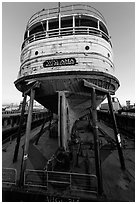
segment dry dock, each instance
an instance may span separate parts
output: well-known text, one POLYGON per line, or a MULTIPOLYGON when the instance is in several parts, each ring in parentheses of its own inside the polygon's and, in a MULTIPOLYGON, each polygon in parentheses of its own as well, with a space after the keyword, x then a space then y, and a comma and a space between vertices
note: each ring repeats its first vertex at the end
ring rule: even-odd
POLYGON ((21 117, 16 116, 12 117, 3 118, 3 155, 2 160, 3 201, 39 201, 55 201, 122 201, 133 202, 135 199, 135 143, 135 129, 134 124, 135 118, 125 118, 120 115, 115 115, 112 98, 120 85, 119 79, 114 74, 115 68, 113 60, 113 48, 109 32, 105 18, 98 10, 89 5, 79 4, 68 5, 64 6, 59 3, 56 8, 43 9, 34 14, 29 20, 26 27, 24 35, 23 43, 21 47, 20 66, 18 76, 14 83, 17 89, 22 93, 23 99, 21 107, 21 117), (34 100, 41 104, 49 113, 38 113, 34 114, 34 100), (106 98, 108 102, 109 113, 98 112, 97 109, 106 98), (28 95, 30 97, 27 114, 25 113, 28 95))
MULTIPOLYGON (((20 148, 17 162, 13 163, 13 158, 16 141, 15 139, 11 142, 5 143, 5 151, 3 151, 2 162, 3 171, 3 201, 41 201, 39 200, 46 201, 70 201, 82 201, 87 199, 79 197, 81 196, 77 193, 73 193, 73 183, 70 184, 71 194, 69 188, 64 186, 64 191, 60 195, 59 191, 55 193, 55 189, 53 185, 48 184, 48 190, 45 183, 41 180, 39 172, 44 173, 46 170, 46 166, 47 162, 57 150, 58 146, 57 140, 55 134, 53 130, 51 136, 48 128, 49 122, 45 123, 45 130, 41 136, 36 146, 36 140, 40 132, 41 126, 36 128, 31 131, 29 147, 29 158, 27 163, 26 172, 26 178, 24 187, 19 188, 18 185, 20 177, 20 173, 24 142, 24 135, 21 139, 20 148), (7 168, 11 169, 11 176, 5 172, 7 168), (16 173, 16 177, 14 177, 13 172, 13 168, 16 173), (17 196, 15 198, 15 192, 17 196), (4 183, 5 178, 6 183, 4 183), (8 179, 7 174, 9 177, 8 179)), ((103 197, 98 197, 94 194, 93 200, 104 201, 127 201, 133 202, 135 199, 135 147, 134 140, 124 135, 121 135, 125 145, 123 149, 123 153, 125 161, 126 170, 121 170, 118 153, 117 149, 115 145, 115 139, 113 129, 107 126, 103 121, 98 122, 99 133, 99 137, 102 146, 100 150, 103 184, 103 197)), ((85 172, 89 174, 95 174, 95 166, 93 156, 93 150, 85 149, 86 145, 90 144, 93 137, 92 132, 88 127, 88 121, 79 121, 76 126, 77 126, 77 131, 78 137, 80 137, 82 141, 82 146, 81 148, 82 152, 77 159, 75 150, 73 157, 73 165, 71 165, 70 172, 66 172, 70 174, 72 172, 78 174, 78 175, 85 172), (84 140, 87 140, 85 145, 84 140)), ((90 189, 90 185, 93 187, 92 185, 96 186, 96 182, 92 180, 91 184, 86 184, 86 187, 90 189)), ((53 181, 58 183, 55 177, 53 181)), ((84 185, 84 181, 82 180, 80 182, 84 185)), ((77 147, 74 145, 75 149, 77 147)), ((80 176, 79 179, 82 179, 80 176)))

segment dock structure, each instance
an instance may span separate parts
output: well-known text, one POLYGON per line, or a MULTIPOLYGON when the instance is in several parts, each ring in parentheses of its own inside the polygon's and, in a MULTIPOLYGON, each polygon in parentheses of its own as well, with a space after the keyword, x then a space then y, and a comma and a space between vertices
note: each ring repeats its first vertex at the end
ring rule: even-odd
POLYGON ((59 2, 59 7, 48 10, 44 9, 33 15, 27 24, 21 51, 21 65, 18 78, 15 82, 16 88, 23 93, 24 98, 18 131, 17 139, 13 138, 4 144, 3 153, 3 201, 86 201, 134 201, 134 155, 134 141, 130 141, 126 136, 121 134, 118 128, 110 95, 114 95, 119 86, 119 82, 114 73, 113 54, 112 45, 108 29, 104 18, 100 12, 91 7, 84 6, 81 4, 61 6, 59 2), (33 122, 33 105, 34 99, 49 110, 50 115, 44 117, 40 124, 33 130, 31 130, 33 122), (108 128, 102 121, 98 121, 98 115, 97 108, 106 97, 108 99, 109 111, 113 126, 113 131, 108 128), (30 96, 30 102, 27 117, 25 134, 21 135, 21 130, 23 125, 24 111, 27 96, 30 96), (125 146, 126 140, 129 144, 125 146), (131 150, 127 149, 130 145, 131 150))
MULTIPOLYGON (((82 173, 87 171, 96 173, 95 165, 92 154, 93 154, 93 149, 89 150, 87 154, 85 147, 92 144, 91 137, 93 142, 94 140, 92 135, 92 131, 88 129, 88 121, 80 120, 77 124, 77 130, 82 141, 82 147, 81 145, 82 152, 78 156, 78 167, 76 164, 76 157, 73 158, 74 165, 70 166, 73 171, 74 175, 69 173, 62 172, 62 178, 64 180, 59 179, 59 180, 55 177, 61 173, 56 171, 54 176, 54 171, 45 171, 46 166, 48 159, 50 160, 58 148, 58 142, 57 138, 49 137, 48 123, 45 124, 46 130, 41 136, 37 145, 35 143, 41 129, 41 126, 34 129, 30 134, 29 150, 29 154, 26 171, 25 172, 25 179, 22 187, 20 189, 18 185, 20 178, 20 174, 23 151, 23 148, 20 148, 17 162, 12 163, 14 152, 14 148, 17 140, 13 140, 11 144, 7 143, 7 151, 3 153, 3 159, 2 163, 3 167, 3 199, 15 200, 18 201, 26 196, 26 201, 32 200, 37 201, 41 200, 40 196, 44 200, 62 200, 62 201, 71 199, 75 201, 78 200, 82 200, 76 193, 73 188, 77 186, 76 183, 71 183, 73 185, 71 187, 69 181, 70 182, 69 178, 70 174, 74 179, 79 178, 81 184, 79 184, 82 189, 85 186, 84 181, 86 179, 86 175, 81 174, 81 169, 84 168, 84 163, 88 163, 86 168, 82 173), (47 194, 47 184, 50 191, 51 188, 51 183, 56 182, 58 186, 62 180, 62 185, 68 185, 73 189, 73 193, 69 196, 65 194, 54 196, 56 194, 47 194), (45 175, 51 176, 49 172, 53 173, 53 180, 51 180, 47 183, 47 180, 45 175), (63 182, 68 182, 69 184, 63 184, 63 182), (34 196, 34 191, 35 193, 38 196, 34 196), (87 144, 87 140, 91 141, 87 144), (14 195, 16 192, 16 198, 14 195), (4 197, 8 194, 8 197, 4 197), (33 195, 33 200, 32 197, 32 193, 33 195)), ((130 139, 131 138, 126 139, 126 147, 122 148, 126 166, 126 170, 124 172, 121 168, 119 160, 118 152, 116 146, 115 137, 113 129, 105 125, 106 124, 102 121, 97 122, 98 129, 99 141, 102 140, 102 147, 100 147, 100 156, 102 175, 103 192, 105 195, 105 197, 101 198, 102 200, 113 201, 134 201, 135 173, 135 160, 134 162, 135 156, 134 141, 130 139), (106 134, 104 135, 101 134, 100 130, 106 134)), ((97 188, 97 182, 96 177, 93 177, 90 182, 91 188, 88 183, 87 187, 93 191, 93 186, 97 188)), ((21 138, 20 147, 24 146, 24 137, 21 138)), ((96 194, 94 194, 94 198, 92 194, 92 199, 95 200, 97 199, 96 194)), ((122 140, 128 138, 122 134, 122 140)), ((75 148, 74 153, 75 157, 77 149, 75 148)), ((87 177, 91 176, 88 173, 87 177)), ((68 186, 67 191, 68 193, 68 186)))
MULTIPOLYGON (((29 134, 24 135, 26 139, 22 139, 21 146, 23 145, 23 148, 19 155, 18 162, 11 163, 12 159, 11 157, 8 167, 7 162, 3 160, 3 167, 6 166, 3 170, 3 187, 3 195, 6 191, 11 194, 15 191, 18 192, 19 197, 27 194, 28 200, 33 198, 29 195, 31 194, 30 189, 33 185, 34 190, 33 193, 41 186, 42 190, 38 191, 37 198, 42 194, 43 199, 52 200, 65 200, 84 201, 85 199, 92 200, 106 200, 106 196, 108 200, 122 201, 116 199, 116 193, 114 189, 118 188, 122 195, 122 199, 125 199, 124 195, 128 190, 132 195, 128 199, 132 201, 133 197, 133 192, 130 192, 134 188, 134 166, 130 167, 131 160, 131 156, 134 152, 134 146, 133 142, 129 142, 130 150, 122 148, 122 140, 120 141, 116 139, 115 131, 111 130, 103 123, 97 121, 96 100, 96 95, 95 88, 92 88, 91 95, 92 107, 90 113, 90 122, 92 130, 88 130, 87 126, 83 135, 80 132, 81 148, 81 152, 78 153, 78 160, 76 160, 76 155, 75 151, 78 151, 76 145, 72 145, 76 150, 73 149, 73 158, 71 166, 71 172, 62 172, 54 170, 55 161, 51 159, 59 147, 63 147, 64 142, 57 136, 54 140, 49 137, 53 137, 49 133, 48 124, 43 125, 37 129, 34 135, 30 132, 30 126, 29 129, 29 134), (54 195, 54 191, 51 187, 51 183, 56 183, 56 185, 63 185, 67 192, 69 187, 71 191, 70 195, 63 194, 63 196, 59 193, 57 197, 52 195, 54 195), (127 167, 125 170, 125 161, 124 163, 124 167, 121 161, 121 156, 117 150, 119 147, 117 142, 120 142, 120 146, 123 150, 122 156, 124 155, 127 167), (43 126, 47 126, 46 135, 44 133, 40 138, 39 135, 43 126), (94 143, 94 147, 89 153, 88 147, 85 151, 85 142, 90 146, 94 143), (113 144, 108 141, 107 137, 110 137, 112 138, 115 145, 115 149, 112 148, 113 144), (80 191, 86 188, 83 194, 76 191, 77 185, 80 185, 80 191), (83 161, 87 166, 82 171, 81 167, 83 161), (54 142, 55 144, 53 151, 49 151, 54 142), (100 137, 100 128, 106 136, 102 135, 100 137), (113 179, 109 180, 112 173, 115 174, 113 179), (112 166, 117 170, 117 172, 113 173, 112 166), (47 190, 52 192, 50 196, 47 194, 47 190), (39 137, 39 142, 36 146, 35 140, 36 142, 39 137), (46 147, 47 144, 51 145, 47 150, 46 147), (113 166, 110 162, 113 157, 113 166), (109 147, 106 151, 105 146, 108 145, 109 147), (91 151, 93 155, 94 150, 95 151, 94 156, 91 156, 91 151), (78 178, 81 183, 76 183, 78 178), (88 140, 84 140, 88 135, 88 140), (100 148, 101 140, 103 144, 100 148), (51 164, 53 169, 49 169, 51 164), (86 183, 90 178, 90 182, 86 184, 86 183), (103 140, 100 139, 104 136, 103 140), (87 142, 92 139, 93 141, 87 142), (41 145, 45 143, 45 146, 41 145), (132 152, 132 154, 126 151, 132 152), (88 174, 84 174, 87 172, 88 170, 88 174), (88 199, 84 196, 88 196, 88 199), (121 165, 121 171, 120 168, 120 163, 121 165), (27 154, 27 159, 25 156, 27 154), (107 156, 103 155, 107 154, 107 156), (45 172, 44 168, 46 168, 45 172)), ((31 97, 26 131, 28 131, 28 124, 29 126, 32 113, 34 93, 31 90, 31 97)), ((12 144, 9 145, 7 153, 10 151, 11 156, 11 152, 16 140, 14 140, 12 144)), ((64 116, 58 121, 64 121, 64 116)), ((134 162, 134 158, 132 158, 132 162, 134 162)), ((59 114, 63 115, 65 112, 59 114)), ((81 128, 83 128, 82 124, 81 128)))

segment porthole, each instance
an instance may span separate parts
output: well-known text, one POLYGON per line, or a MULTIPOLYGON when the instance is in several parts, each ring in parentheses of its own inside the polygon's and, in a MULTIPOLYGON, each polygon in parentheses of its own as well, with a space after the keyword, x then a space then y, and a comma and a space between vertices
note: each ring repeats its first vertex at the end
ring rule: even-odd
POLYGON ((108 57, 110 57, 110 54, 108 52, 108 57))
POLYGON ((35 55, 38 55, 38 51, 35 51, 35 55))
POLYGON ((90 50, 88 49, 91 47, 87 46, 85 48, 86 50, 90 50))

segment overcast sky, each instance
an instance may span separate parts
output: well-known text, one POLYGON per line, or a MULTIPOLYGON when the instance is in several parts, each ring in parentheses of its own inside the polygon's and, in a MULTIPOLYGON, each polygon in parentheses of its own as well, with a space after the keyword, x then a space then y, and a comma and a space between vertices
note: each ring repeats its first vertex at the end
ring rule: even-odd
MULTIPOLYGON (((109 31, 112 38, 114 56, 115 72, 116 77, 120 80, 120 87, 116 93, 116 95, 121 103, 121 104, 125 104, 126 100, 131 100, 131 102, 135 102, 135 3, 133 2, 92 2, 88 1, 87 4, 91 5, 100 11, 106 19, 109 31)), ((23 42, 23 37, 25 29, 27 22, 32 15, 36 12, 44 8, 48 8, 57 6, 57 2, 7 2, 3 2, 2 5, 2 103, 19 103, 22 99, 22 94, 16 89, 14 85, 14 81, 16 80, 20 65, 20 55, 21 45, 23 42)), ((67 4, 67 2, 61 2, 62 5, 67 4)))

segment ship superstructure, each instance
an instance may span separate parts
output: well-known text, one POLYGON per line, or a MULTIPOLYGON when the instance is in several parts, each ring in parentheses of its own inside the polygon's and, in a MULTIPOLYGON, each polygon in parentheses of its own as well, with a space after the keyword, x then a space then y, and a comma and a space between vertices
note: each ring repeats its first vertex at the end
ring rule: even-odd
MULTIPOLYGON (((75 5, 58 7, 46 10, 44 9, 38 12, 32 16, 27 25, 21 52, 21 65, 17 80, 16 80, 15 85, 20 91, 25 92, 30 83, 37 81, 40 82, 40 88, 35 95, 35 100, 37 101, 53 112, 58 114, 59 100, 59 96, 63 97, 64 103, 67 103, 66 108, 66 114, 70 121, 68 133, 70 136, 74 122, 80 117, 86 114, 91 105, 90 96, 90 90, 84 87, 84 83, 90 83, 109 91, 114 94, 120 83, 114 75, 114 70, 112 44, 105 20, 101 13, 92 7, 81 4, 77 4, 75 5)), ((97 94, 97 106, 106 98, 103 95, 97 94)), ((65 142, 63 146, 66 146, 65 142)))

